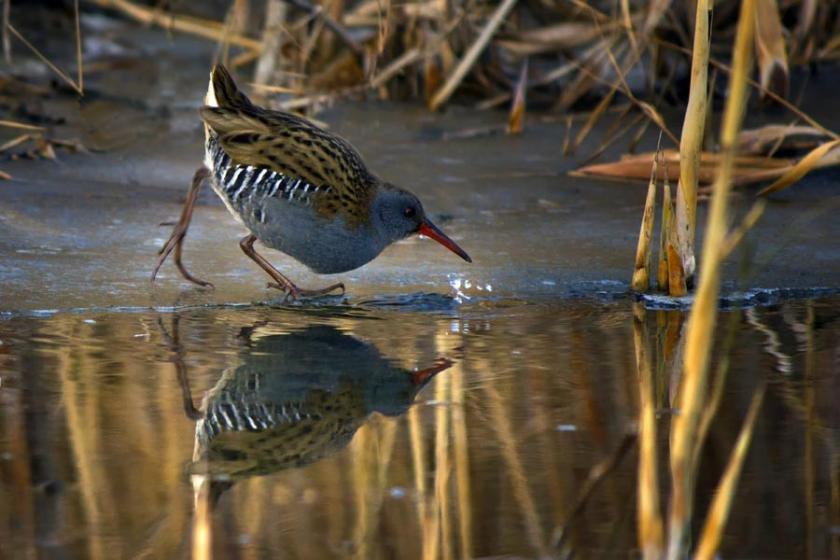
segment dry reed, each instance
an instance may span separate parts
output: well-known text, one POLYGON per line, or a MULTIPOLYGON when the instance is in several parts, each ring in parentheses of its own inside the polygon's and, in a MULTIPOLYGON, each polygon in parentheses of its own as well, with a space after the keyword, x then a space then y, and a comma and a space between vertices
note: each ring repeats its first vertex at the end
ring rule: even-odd
POLYGON ((725 240, 728 221, 728 199, 731 186, 737 136, 742 125, 747 97, 747 76, 751 67, 755 0, 745 0, 741 6, 733 54, 733 70, 724 114, 721 141, 723 159, 715 182, 703 248, 703 266, 697 291, 687 325, 683 376, 680 392, 680 413, 675 419, 672 435, 671 463, 672 485, 668 542, 668 558, 675 559, 683 556, 693 507, 693 491, 695 472, 694 451, 702 411, 705 405, 709 363, 717 316, 717 301, 720 287, 721 261, 720 247, 725 240))
POLYGON ((645 203, 643 216, 636 253, 634 271, 631 285, 633 290, 644 293, 649 287, 651 263, 651 241, 653 234, 655 206, 656 184, 655 180, 656 174, 656 159, 654 159, 645 203))
POLYGON ((694 244, 696 232, 696 218, 698 175, 704 134, 708 93, 708 65, 711 39, 710 34, 711 6, 708 0, 698 0, 696 8, 691 74, 691 81, 680 143, 680 171, 675 204, 675 230, 677 234, 675 241, 679 254, 684 275, 691 284, 695 269, 694 244))

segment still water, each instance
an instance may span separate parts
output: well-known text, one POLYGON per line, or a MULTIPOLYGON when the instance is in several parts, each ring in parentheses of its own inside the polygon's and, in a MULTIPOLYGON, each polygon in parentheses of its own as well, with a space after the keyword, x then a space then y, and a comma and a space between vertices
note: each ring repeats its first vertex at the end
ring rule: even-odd
MULTIPOLYGON (((633 302, 483 303, 422 298, 399 305, 187 309, 176 312, 79 313, 0 320, 0 550, 4 558, 188 558, 210 553, 217 558, 636 558, 635 506, 637 454, 635 434, 639 394, 635 344, 646 344, 654 362, 662 488, 667 490, 667 437, 677 392, 685 315, 679 311, 643 311, 644 325, 634 324, 633 302)), ((705 447, 697 487, 696 533, 758 384, 765 380, 768 388, 722 546, 724 558, 840 558, 840 299, 824 299, 723 313, 719 333, 735 328, 724 398, 705 447)))

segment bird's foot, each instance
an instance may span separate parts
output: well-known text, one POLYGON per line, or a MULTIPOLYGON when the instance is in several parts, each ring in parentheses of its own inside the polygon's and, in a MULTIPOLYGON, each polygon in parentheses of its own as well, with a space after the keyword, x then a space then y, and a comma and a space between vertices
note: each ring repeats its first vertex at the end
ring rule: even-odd
POLYGON ((167 241, 158 253, 158 258, 150 279, 153 284, 158 272, 174 249, 175 255, 174 259, 176 266, 183 277, 192 283, 201 287, 214 289, 214 285, 210 281, 205 281, 194 276, 187 270, 182 261, 182 251, 183 241, 186 235, 189 224, 178 223, 167 241))
POLYGON ((295 285, 291 283, 285 284, 271 282, 267 284, 268 287, 278 289, 286 293, 286 300, 295 301, 301 297, 316 297, 329 294, 334 291, 340 290, 340 295, 344 295, 346 291, 344 284, 340 282, 321 289, 307 289, 299 288, 295 285))
POLYGON ((174 251, 174 261, 181 275, 187 280, 199 286, 213 288, 213 284, 195 277, 187 270, 182 261, 183 243, 189 227, 196 200, 203 183, 210 173, 205 167, 201 167, 195 173, 183 207, 181 215, 170 236, 158 253, 158 258, 151 276, 151 282, 154 283, 157 273, 170 254, 174 251))

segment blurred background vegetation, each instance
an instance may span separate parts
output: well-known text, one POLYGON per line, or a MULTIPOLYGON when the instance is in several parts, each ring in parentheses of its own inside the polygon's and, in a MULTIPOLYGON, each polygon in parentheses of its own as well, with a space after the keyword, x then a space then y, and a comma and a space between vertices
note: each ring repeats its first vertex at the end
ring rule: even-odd
MULTIPOLYGON (((5 18, 14 24, 36 16, 50 33, 63 34, 72 45, 76 5, 84 14, 108 14, 218 41, 218 58, 249 78, 256 92, 273 99, 279 93, 294 93, 296 107, 364 93, 381 98, 419 100, 437 109, 450 100, 486 108, 510 105, 515 96, 526 100, 529 108, 567 111, 628 103, 650 118, 641 102, 683 104, 688 97, 696 2, 608 0, 510 0, 499 2, 440 0, 397 2, 390 0, 338 0, 318 2, 307 0, 31 0, 22 2, 5 1, 5 18)), ((813 70, 840 57, 840 7, 837 2, 809 0, 768 0, 758 3, 755 48, 759 61, 758 97, 783 98, 800 92, 790 79, 791 69, 805 65, 813 70)), ((711 88, 716 100, 723 96, 740 1, 734 0, 714 1, 710 28, 713 74, 724 74, 711 88)), ((14 27, 4 33, 5 54, 25 49, 14 27)))

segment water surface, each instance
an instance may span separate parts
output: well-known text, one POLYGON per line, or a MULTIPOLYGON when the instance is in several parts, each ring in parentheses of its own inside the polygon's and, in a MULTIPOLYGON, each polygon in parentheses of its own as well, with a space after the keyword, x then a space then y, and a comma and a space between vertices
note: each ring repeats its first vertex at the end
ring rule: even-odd
MULTIPOLYGON (((18 316, 0 322, 0 544, 8 558, 184 558, 208 548, 219 558, 284 558, 635 557, 636 419, 639 399, 632 302, 453 302, 447 298, 418 297, 356 305, 183 310, 176 313, 62 313, 47 317, 18 316)), ((736 328, 725 395, 704 451, 698 485, 698 513, 705 512, 756 387, 764 380, 769 385, 722 548, 724 558, 828 558, 840 555, 840 431, 836 400, 840 387, 840 301, 828 299, 725 312, 720 333, 731 318, 736 328)), ((646 311, 644 328, 655 367, 663 488, 667 488, 667 433, 674 408, 684 315, 678 311, 646 311)))

